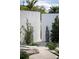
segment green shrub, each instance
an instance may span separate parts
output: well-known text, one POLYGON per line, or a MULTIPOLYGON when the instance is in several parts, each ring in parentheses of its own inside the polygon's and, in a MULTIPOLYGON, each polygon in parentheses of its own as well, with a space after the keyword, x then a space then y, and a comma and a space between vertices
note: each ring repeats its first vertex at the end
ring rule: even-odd
POLYGON ((57 46, 56 43, 49 42, 48 44, 47 42, 47 45, 50 50, 54 50, 57 46))
POLYGON ((31 46, 38 46, 38 44, 34 43, 33 42, 31 46))
POLYGON ((24 51, 20 51, 20 59, 29 59, 29 55, 25 52, 24 51))

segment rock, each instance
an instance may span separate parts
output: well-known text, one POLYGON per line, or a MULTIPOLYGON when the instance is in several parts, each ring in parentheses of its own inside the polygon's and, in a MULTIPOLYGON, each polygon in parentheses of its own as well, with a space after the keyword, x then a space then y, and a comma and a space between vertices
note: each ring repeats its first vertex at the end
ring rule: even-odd
POLYGON ((21 47, 20 50, 22 50, 26 52, 30 55, 39 53, 38 49, 37 49, 33 47, 29 48, 31 47, 21 47))

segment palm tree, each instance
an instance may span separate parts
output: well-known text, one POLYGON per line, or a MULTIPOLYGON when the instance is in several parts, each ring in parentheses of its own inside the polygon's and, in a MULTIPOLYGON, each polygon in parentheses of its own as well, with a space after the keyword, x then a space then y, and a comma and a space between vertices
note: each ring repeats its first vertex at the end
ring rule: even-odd
POLYGON ((32 9, 37 1, 38 0, 26 0, 27 6, 29 9, 29 10, 33 10, 32 9))
POLYGON ((59 13, 59 6, 52 6, 54 7, 50 7, 49 13, 59 13))

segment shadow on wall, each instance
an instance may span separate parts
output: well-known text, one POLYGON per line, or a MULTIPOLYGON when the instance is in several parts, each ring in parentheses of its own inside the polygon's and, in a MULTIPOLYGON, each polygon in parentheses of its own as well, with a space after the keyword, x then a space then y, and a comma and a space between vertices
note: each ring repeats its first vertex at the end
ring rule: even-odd
POLYGON ((45 32, 46 34, 45 38, 46 36, 46 42, 49 42, 49 30, 47 25, 46 28, 46 32, 45 32))

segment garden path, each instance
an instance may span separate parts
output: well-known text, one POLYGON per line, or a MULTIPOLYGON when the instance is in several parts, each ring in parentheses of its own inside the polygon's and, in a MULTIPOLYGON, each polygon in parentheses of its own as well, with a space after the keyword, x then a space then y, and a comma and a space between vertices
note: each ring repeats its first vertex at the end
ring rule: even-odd
POLYGON ((36 47, 39 51, 39 53, 37 54, 31 55, 29 59, 56 59, 58 57, 47 50, 49 49, 46 47, 36 47))

